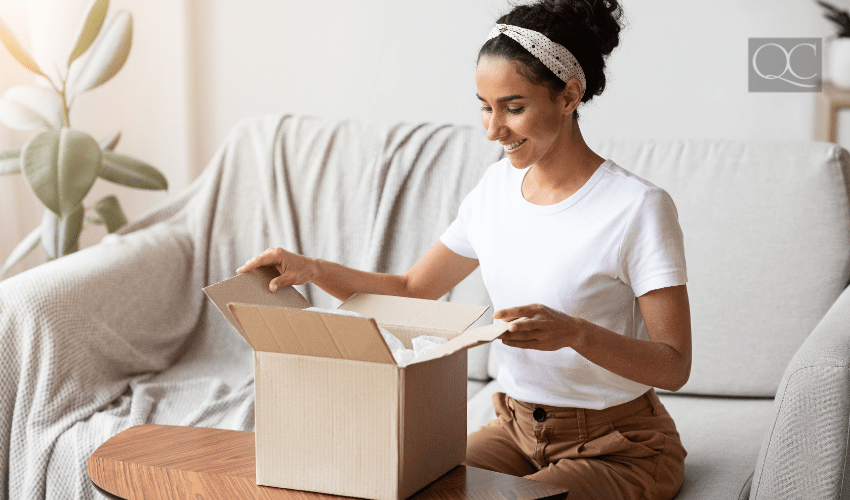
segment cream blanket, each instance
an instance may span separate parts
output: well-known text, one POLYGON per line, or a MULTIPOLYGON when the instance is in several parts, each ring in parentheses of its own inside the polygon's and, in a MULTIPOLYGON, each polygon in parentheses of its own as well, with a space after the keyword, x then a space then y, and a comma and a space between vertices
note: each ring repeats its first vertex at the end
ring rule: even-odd
MULTIPOLYGON (((382 126, 345 122, 328 124, 306 117, 270 116, 241 122, 234 129, 200 178, 178 197, 95 246, 0 283, 0 413, 0 497, 12 499, 90 499, 96 496, 84 469, 89 456, 102 442, 130 426, 151 423, 253 430, 253 370, 251 350, 205 297, 201 287, 229 278, 240 264, 271 245, 367 270, 402 273, 433 245, 455 216, 462 197, 474 187, 487 167, 503 155, 500 145, 488 142, 481 131, 466 127, 427 125, 382 126)), ((316 307, 335 307, 339 301, 310 285, 298 288, 316 307)))

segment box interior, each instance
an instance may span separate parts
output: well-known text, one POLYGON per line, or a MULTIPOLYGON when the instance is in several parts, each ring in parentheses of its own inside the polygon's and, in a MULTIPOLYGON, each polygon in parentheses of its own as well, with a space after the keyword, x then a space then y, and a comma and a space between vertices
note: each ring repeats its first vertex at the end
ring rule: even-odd
POLYGON ((420 356, 414 363, 422 362, 451 354, 495 339, 507 329, 508 323, 499 322, 465 332, 466 328, 484 314, 488 307, 404 297, 357 293, 340 305, 339 309, 359 313, 363 318, 304 310, 311 305, 294 287, 285 287, 275 293, 268 292, 268 282, 278 274, 274 268, 261 268, 204 288, 207 295, 255 351, 260 351, 391 364, 396 363, 377 326, 382 326, 399 339, 408 349, 412 349, 412 339, 421 335, 432 335, 450 340, 425 356, 420 356))

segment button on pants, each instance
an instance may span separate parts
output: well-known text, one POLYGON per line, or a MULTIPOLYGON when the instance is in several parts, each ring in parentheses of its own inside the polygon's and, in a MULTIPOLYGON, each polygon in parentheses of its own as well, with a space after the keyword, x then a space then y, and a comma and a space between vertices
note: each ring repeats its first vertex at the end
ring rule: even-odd
POLYGON ((568 488, 570 500, 600 499, 669 500, 675 496, 683 484, 685 451, 673 421, 654 391, 650 391, 634 400, 602 411, 531 404, 512 399, 502 392, 493 395, 497 418, 468 436, 466 465, 531 479, 568 488))

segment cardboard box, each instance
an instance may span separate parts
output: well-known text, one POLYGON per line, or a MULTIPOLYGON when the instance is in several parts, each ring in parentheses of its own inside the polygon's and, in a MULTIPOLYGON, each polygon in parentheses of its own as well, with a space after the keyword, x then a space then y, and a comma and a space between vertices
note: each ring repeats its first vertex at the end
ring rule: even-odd
POLYGON ((380 500, 404 500, 465 460, 466 434, 467 348, 494 340, 507 329, 508 323, 492 324, 461 333, 485 312, 488 307, 392 296, 355 294, 338 308, 363 314, 363 318, 304 310, 311 304, 292 287, 269 294, 268 283, 278 272, 266 267, 205 288, 205 292, 254 350, 257 484, 380 500), (447 343, 405 367, 398 367, 376 325, 384 327, 411 349, 411 339, 422 334, 449 338, 447 343))

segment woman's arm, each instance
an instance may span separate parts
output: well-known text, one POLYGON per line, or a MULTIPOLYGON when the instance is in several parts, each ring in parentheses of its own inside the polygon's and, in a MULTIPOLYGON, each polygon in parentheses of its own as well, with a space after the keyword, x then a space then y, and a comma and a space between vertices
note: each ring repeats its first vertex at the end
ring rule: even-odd
POLYGON ((289 252, 281 248, 270 248, 237 269, 237 273, 243 273, 262 266, 275 266, 281 275, 270 282, 269 287, 272 292, 285 286, 312 282, 334 297, 344 301, 357 292, 434 299, 440 298, 471 273, 478 265, 478 260, 459 256, 439 241, 407 271, 400 275, 361 271, 332 262, 320 259, 314 259, 289 252))
POLYGON ((513 322, 509 330, 501 338, 504 344, 515 347, 543 350, 555 350, 565 347, 571 347, 588 360, 612 372, 631 380, 647 385, 673 391, 680 389, 689 379, 691 364, 691 329, 689 303, 685 284, 653 290, 637 298, 650 341, 629 338, 580 318, 570 316, 542 305, 536 304, 504 309, 496 312, 494 318, 508 321, 522 317, 529 318, 513 322))

